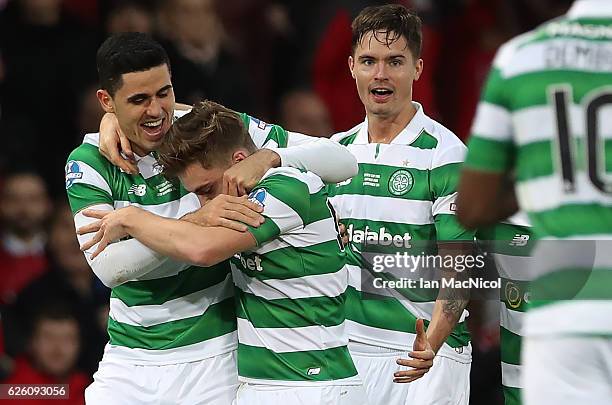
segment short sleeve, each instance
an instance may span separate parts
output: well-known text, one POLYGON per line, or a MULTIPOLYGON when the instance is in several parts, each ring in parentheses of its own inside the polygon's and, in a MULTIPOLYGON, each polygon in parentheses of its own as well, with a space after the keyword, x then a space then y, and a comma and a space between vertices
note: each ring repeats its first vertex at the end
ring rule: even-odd
POLYGON ((280 148, 286 148, 288 143, 288 134, 286 130, 277 125, 270 124, 241 112, 240 115, 244 124, 256 147, 259 149, 268 147, 273 148, 279 147, 280 148))
POLYGON ((110 174, 107 165, 102 161, 103 157, 98 154, 97 147, 88 144, 84 144, 71 153, 65 167, 65 183, 67 195, 72 212, 75 214, 83 209, 93 205, 102 204, 106 204, 113 205, 113 195, 109 181, 110 174))
POLYGON ((248 227, 249 232, 256 238, 258 246, 282 235, 304 227, 304 224, 308 222, 308 216, 310 204, 309 192, 307 185, 296 179, 285 175, 276 174, 265 178, 253 189, 248 198, 263 207, 264 223, 258 227, 248 227))

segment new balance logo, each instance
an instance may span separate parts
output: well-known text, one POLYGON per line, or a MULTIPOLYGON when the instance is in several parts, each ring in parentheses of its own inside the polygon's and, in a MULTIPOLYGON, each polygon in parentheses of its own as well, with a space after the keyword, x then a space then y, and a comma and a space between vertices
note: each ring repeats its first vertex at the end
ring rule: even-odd
POLYGON ((531 236, 527 235, 516 234, 508 245, 518 247, 522 247, 526 246, 531 236))
POLYGON ((145 184, 141 184, 139 185, 133 185, 129 188, 128 193, 129 194, 133 194, 140 197, 144 196, 146 193, 146 186, 145 184))
POLYGON ((315 368, 309 368, 307 372, 307 375, 319 375, 321 371, 321 368, 319 367, 315 368))

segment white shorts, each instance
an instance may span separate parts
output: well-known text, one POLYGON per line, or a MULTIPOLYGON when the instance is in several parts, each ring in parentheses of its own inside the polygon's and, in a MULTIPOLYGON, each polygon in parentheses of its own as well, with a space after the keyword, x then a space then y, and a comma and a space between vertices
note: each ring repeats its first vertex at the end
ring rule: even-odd
POLYGON ((235 399, 232 405, 369 405, 366 401, 364 391, 362 385, 338 385, 297 387, 242 383, 239 388, 235 399))
POLYGON ((348 346, 352 357, 363 383, 368 399, 368 405, 469 405, 470 384, 469 380, 471 363, 464 363, 439 355, 435 357, 433 366, 425 376, 411 383, 393 383, 395 371, 408 370, 406 366, 400 366, 395 362, 399 358, 408 358, 407 352, 364 344, 350 341, 348 346))
POLYGON ((540 336, 536 337, 524 337, 521 358, 523 365, 522 379, 523 389, 523 405, 556 405, 571 404, 608 405, 612 404, 612 338, 600 337, 581 337, 577 336, 567 337, 549 337, 540 336))
POLYGON ((182 404, 229 405, 235 397, 238 386, 236 352, 231 352, 194 362, 166 365, 136 365, 104 357, 100 363, 98 371, 94 375, 94 381, 85 391, 86 405, 124 405, 140 404, 171 405, 182 404))

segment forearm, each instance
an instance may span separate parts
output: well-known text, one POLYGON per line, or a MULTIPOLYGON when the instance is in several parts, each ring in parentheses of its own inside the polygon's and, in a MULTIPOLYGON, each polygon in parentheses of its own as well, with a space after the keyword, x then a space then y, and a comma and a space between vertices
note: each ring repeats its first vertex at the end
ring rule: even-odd
POLYGON ((295 133, 289 133, 289 140, 287 148, 273 149, 280 156, 281 166, 288 166, 310 171, 318 175, 325 183, 335 183, 343 181, 356 175, 358 171, 358 166, 355 158, 348 149, 338 143, 326 138, 317 138, 295 133))
MULTIPOLYGON (((469 301, 470 296, 470 292, 469 288, 461 288, 464 282, 470 279, 471 273, 470 269, 464 266, 458 269, 450 266, 441 269, 442 275, 442 284, 435 303, 431 321, 427 330, 427 335, 433 350, 437 353, 456 325, 460 320, 469 301)), ((438 254, 442 257, 454 257, 456 263, 459 258, 463 259, 473 254, 474 247, 472 241, 455 241, 457 242, 440 243, 438 254)))
MULTIPOLYGON (((96 249, 97 244, 84 253, 85 257, 96 276, 109 288, 113 288, 126 282, 143 276, 165 264, 169 259, 145 246, 137 240, 126 240, 117 242, 110 245, 98 256, 93 261, 90 256, 92 252, 96 249)), ((85 217, 80 211, 74 217, 76 228, 79 228, 94 221, 92 218, 85 217)), ((112 206, 105 204, 89 207, 93 209, 112 210, 112 206)), ((81 245, 90 239, 92 235, 78 235, 78 240, 81 245)))
POLYGON ((433 350, 437 353, 456 325, 469 301, 469 299, 458 297, 446 297, 449 299, 438 299, 435 304, 432 319, 427 329, 427 336, 433 350))
POLYGON ((143 210, 138 210, 131 213, 123 220, 123 225, 129 234, 151 249, 159 253, 177 260, 190 263, 198 263, 199 261, 197 254, 199 247, 208 243, 205 228, 199 226, 187 221, 161 217, 143 210))
POLYGON ((153 250, 177 260, 206 267, 212 266, 230 257, 237 252, 255 246, 254 238, 248 233, 239 232, 224 228, 216 227, 203 227, 187 221, 174 219, 164 218, 142 210, 138 210, 125 217, 122 225, 129 234, 153 250))

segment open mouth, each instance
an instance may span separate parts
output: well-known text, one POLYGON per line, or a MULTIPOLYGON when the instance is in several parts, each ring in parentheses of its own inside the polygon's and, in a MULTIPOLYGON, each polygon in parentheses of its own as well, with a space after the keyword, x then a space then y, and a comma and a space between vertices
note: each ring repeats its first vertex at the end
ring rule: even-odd
POLYGON ((390 98, 393 93, 394 93, 393 90, 387 88, 377 87, 372 89, 371 88, 370 92, 374 98, 375 101, 379 102, 383 102, 390 98))
POLYGON ((140 125, 141 127, 148 136, 152 138, 159 138, 163 135, 162 131, 163 131, 164 118, 160 118, 160 119, 152 121, 148 121, 144 122, 140 125))

